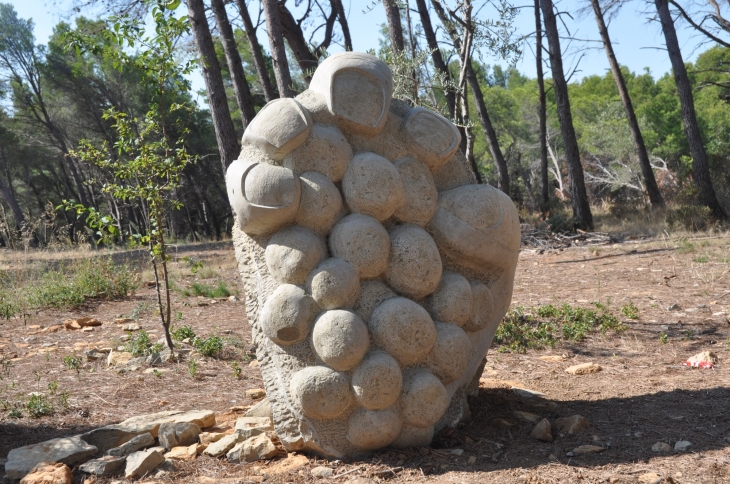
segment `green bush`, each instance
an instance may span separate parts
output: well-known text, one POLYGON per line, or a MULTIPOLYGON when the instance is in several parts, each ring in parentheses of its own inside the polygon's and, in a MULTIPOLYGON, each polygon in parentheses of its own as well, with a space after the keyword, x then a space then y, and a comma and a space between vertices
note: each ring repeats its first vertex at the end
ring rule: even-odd
POLYGON ((125 350, 134 356, 139 357, 161 352, 165 347, 159 343, 153 344, 147 332, 143 330, 141 330, 132 336, 125 346, 125 350))
POLYGON ((670 227, 677 226, 692 231, 701 231, 706 229, 713 224, 713 218, 709 207, 698 205, 682 205, 675 210, 669 213, 666 220, 670 227))
POLYGON ((223 341, 221 337, 215 335, 211 335, 204 339, 196 337, 193 343, 193 345, 200 354, 207 357, 210 357, 219 352, 223 349, 223 341))
POLYGON ((186 296, 202 296, 210 298, 222 298, 231 296, 232 294, 224 281, 219 281, 215 287, 196 282, 192 284, 190 288, 186 290, 182 293, 186 296))
POLYGON ((175 327, 172 328, 171 333, 173 340, 178 341, 182 341, 186 339, 194 340, 196 337, 196 335, 192 328, 189 325, 185 325, 177 328, 175 327))

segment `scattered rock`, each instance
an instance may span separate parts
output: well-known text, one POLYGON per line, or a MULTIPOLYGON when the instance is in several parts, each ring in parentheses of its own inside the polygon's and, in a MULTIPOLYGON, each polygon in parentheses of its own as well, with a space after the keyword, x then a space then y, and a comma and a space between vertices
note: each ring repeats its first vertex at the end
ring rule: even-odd
POLYGON ((674 303, 667 308, 667 311, 677 311, 682 309, 680 305, 678 303, 674 303))
POLYGON ((477 459, 476 458, 475 456, 470 456, 468 459, 468 464, 471 465, 475 463, 477 459))
POLYGON ((124 467, 127 455, 118 457, 108 455, 100 458, 91 460, 79 466, 79 470, 86 473, 101 476, 107 476, 116 472, 124 467))
POLYGON ((235 432, 241 436, 244 440, 269 431, 273 431, 274 427, 271 419, 267 417, 242 417, 236 420, 235 432))
POLYGON ((32 468, 30 472, 21 479, 20 484, 72 484, 73 476, 69 467, 65 464, 57 462, 41 462, 32 468))
POLYGON ((524 398, 528 398, 543 397, 547 395, 543 393, 538 391, 519 387, 512 387, 511 390, 517 395, 524 398))
POLYGON ((158 448, 151 448, 146 450, 135 452, 131 454, 127 457, 125 472, 125 478, 140 478, 153 470, 165 461, 162 451, 158 448))
POLYGON ((188 411, 172 410, 157 413, 132 417, 120 423, 93 430, 80 437, 87 442, 98 447, 100 452, 105 452, 109 449, 120 446, 140 434, 150 433, 153 438, 157 436, 160 425, 166 422, 187 422, 196 424, 201 429, 215 426, 215 413, 207 410, 196 410, 188 411))
POLYGON ((245 416, 250 417, 269 417, 273 422, 273 414, 270 401, 266 398, 264 398, 248 410, 245 414, 245 416))
POLYGON ((119 366, 128 364, 133 358, 133 356, 131 353, 123 351, 113 351, 109 353, 107 360, 107 366, 119 366))
POLYGON ((693 356, 686 361, 689 363, 693 363, 700 364, 698 363, 708 362, 713 364, 717 364, 719 360, 718 356, 714 352, 708 351, 704 351, 693 356))
POLYGON ((638 481, 641 484, 659 484, 663 481, 662 477, 655 473, 646 473, 639 476, 638 481))
POLYGON ((555 423, 556 427, 562 432, 571 435, 586 429, 589 427, 589 423, 588 419, 580 415, 574 415, 572 416, 558 419, 555 423))
POLYGON ((102 326, 102 322, 95 318, 90 317, 86 317, 73 320, 65 320, 63 324, 66 329, 78 329, 88 327, 102 326))
POLYGON ((669 444, 662 442, 656 442, 652 447, 652 451, 657 452, 667 452, 671 451, 671 447, 669 444))
POLYGON ((164 368, 146 368, 143 373, 146 374, 152 374, 156 373, 159 375, 166 373, 168 370, 164 368))
POLYGON ((130 332, 137 331, 141 329, 139 325, 135 323, 127 323, 122 325, 122 330, 130 332))
POLYGON ((41 330, 41 333, 54 333, 58 332, 62 327, 63 329, 63 325, 52 325, 48 327, 41 330))
POLYGON ((547 419, 543 418, 543 419, 539 421, 532 431, 530 435, 535 439, 543 441, 552 442, 553 438, 551 434, 551 425, 547 419))
POLYGON ((286 455, 286 457, 273 462, 261 470, 262 475, 270 475, 287 473, 298 468, 308 464, 309 460, 306 456, 299 454, 290 454, 292 453, 286 455))
POLYGON ((127 323, 134 322, 134 319, 130 318, 118 318, 114 320, 114 323, 119 324, 123 324, 127 323))
POLYGON ((198 444, 194 444, 187 446, 180 446, 174 447, 168 452, 163 456, 167 460, 193 460, 198 456, 197 448, 198 444))
POLYGON ((688 449, 692 444, 691 442, 684 440, 680 441, 675 442, 674 450, 682 452, 688 450, 688 449))
POLYGON ((529 412, 519 411, 514 411, 513 414, 516 417, 520 420, 522 420, 526 422, 534 423, 539 421, 540 420, 540 416, 529 412))
POLYGON ((261 434, 239 443, 227 453, 228 460, 235 463, 246 462, 251 462, 259 460, 270 459, 279 455, 279 451, 269 437, 265 434, 261 434))
POLYGON ((244 441, 243 437, 235 433, 227 435, 214 443, 209 444, 203 453, 206 455, 209 455, 213 457, 217 457, 227 453, 238 443, 244 441))
POLYGON ((83 332, 90 332, 94 331, 94 328, 92 327, 84 327, 80 330, 83 332))
POLYGON ((65 320, 63 323, 63 327, 67 330, 76 330, 81 329, 81 326, 75 321, 77 320, 65 320))
POLYGON ((456 449, 451 449, 450 451, 452 455, 460 456, 463 455, 464 451, 463 449, 458 449, 458 448, 456 449))
POLYGON ((160 425, 158 432, 158 436, 160 444, 167 449, 171 449, 175 447, 182 446, 186 447, 198 442, 198 437, 201 432, 200 428, 196 425, 192 423, 184 422, 175 423, 167 422, 160 425))
POLYGON ((573 449, 573 453, 576 455, 589 454, 596 453, 600 453, 606 450, 603 446, 589 445, 583 445, 573 449))
POLYGON ((232 295, 228 297, 228 301, 233 302, 237 302, 238 300, 237 296, 233 295, 232 295))
POLYGON ((227 435, 231 434, 224 432, 202 432, 199 436, 200 443, 204 445, 208 445, 218 441, 227 435))
POLYGON ((93 455, 97 452, 97 447, 90 445, 78 436, 53 439, 44 442, 14 449, 9 452, 5 466, 6 476, 11 479, 20 479, 33 470, 36 465, 42 462, 60 463, 72 465, 93 455))
POLYGON ((333 469, 326 467, 322 466, 318 466, 313 468, 310 472, 313 477, 322 478, 326 478, 333 477, 334 473, 333 469))
POLYGON ((362 477, 356 477, 346 481, 346 484, 378 484, 377 482, 371 479, 362 477))
POLYGON ((257 360, 252 360, 249 364, 248 366, 253 368, 255 367, 259 367, 259 361, 257 360))
POLYGON ((84 352, 87 361, 95 361, 107 357, 107 353, 102 352, 96 349, 91 349, 84 352))
POLYGON ((266 392, 264 389, 260 388, 253 388, 255 389, 250 389, 246 390, 246 395, 251 398, 254 399, 258 399, 262 398, 266 396, 266 392))
POLYGON ((565 368, 565 372, 573 375, 583 375, 596 373, 602 370, 602 367, 599 365, 591 362, 572 366, 566 369, 565 368))
POLYGON ((543 356, 540 356, 538 359, 549 362, 562 362, 566 360, 568 358, 567 355, 547 355, 543 356))

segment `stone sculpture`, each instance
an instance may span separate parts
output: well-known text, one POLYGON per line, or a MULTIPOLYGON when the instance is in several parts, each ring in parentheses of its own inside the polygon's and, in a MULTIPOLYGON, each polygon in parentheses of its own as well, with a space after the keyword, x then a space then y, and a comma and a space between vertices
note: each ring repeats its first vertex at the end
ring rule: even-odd
POLYGON ((439 428, 455 425, 468 414, 466 395, 475 390, 494 334, 510 303, 520 238, 516 209, 508 197, 490 185, 477 185, 469 165, 459 150, 460 135, 454 124, 435 113, 391 98, 393 86, 390 68, 376 57, 360 53, 340 53, 327 58, 316 70, 309 89, 295 98, 273 100, 262 109, 244 132, 241 156, 229 167, 226 179, 229 198, 236 217, 233 239, 246 294, 246 308, 278 436, 287 448, 336 457, 353 456, 382 447, 427 446, 439 428))

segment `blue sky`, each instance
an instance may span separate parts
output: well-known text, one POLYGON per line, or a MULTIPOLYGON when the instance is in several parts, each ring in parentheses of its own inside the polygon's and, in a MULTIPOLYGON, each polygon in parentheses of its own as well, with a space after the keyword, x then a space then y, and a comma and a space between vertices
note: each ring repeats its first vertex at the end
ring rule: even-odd
MULTIPOLYGON (((620 63, 629 67, 632 71, 641 72, 648 67, 655 77, 661 76, 671 68, 665 51, 659 50, 664 46, 661 30, 657 22, 650 21, 652 2, 635 2, 627 5, 609 26, 617 57, 620 63)), ((344 0, 344 5, 349 12, 348 16, 355 50, 366 50, 378 45, 379 25, 385 22, 384 10, 379 4, 365 12, 367 6, 371 4, 373 0, 344 0)), ((60 20, 67 20, 67 1, 57 0, 54 5, 53 0, 10 0, 21 18, 34 18, 37 42, 45 44, 54 27, 60 20)), ((603 75, 609 67, 600 42, 574 42, 568 51, 574 51, 588 47, 593 48, 584 50, 575 79, 594 74, 603 75)), ((579 38, 598 40, 594 17, 579 18, 573 13, 574 19, 564 16, 564 20, 572 35, 579 38)), ((698 48, 699 37, 686 28, 680 28, 678 33, 686 61, 691 61, 708 46, 698 48)), ((521 9, 516 24, 519 33, 528 34, 534 30, 534 13, 531 2, 525 2, 528 7, 521 9)), ((530 76, 535 74, 534 55, 527 46, 523 56, 516 66, 520 71, 530 76)), ((564 0, 556 5, 561 11, 576 12, 586 1, 564 0)), ((203 89, 204 85, 200 76, 194 76, 194 89, 203 89)), ((566 66, 574 66, 579 55, 575 54, 567 58, 566 66)), ((268 39, 260 28, 260 37, 263 45, 268 47, 268 39)), ((487 63, 505 63, 485 56, 487 63)), ((342 49, 333 46, 330 51, 335 52, 342 49)), ((95 12, 84 12, 88 16, 95 16, 95 12)), ((232 16, 236 15, 234 9, 230 7, 232 16)))

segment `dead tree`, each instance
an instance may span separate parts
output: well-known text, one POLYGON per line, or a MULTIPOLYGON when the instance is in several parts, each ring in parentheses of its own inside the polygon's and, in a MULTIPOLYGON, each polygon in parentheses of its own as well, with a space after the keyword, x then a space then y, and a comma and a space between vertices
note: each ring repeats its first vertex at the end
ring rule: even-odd
POLYGON ((543 62, 542 25, 540 11, 539 0, 535 0, 534 4, 534 8, 536 27, 536 64, 538 91, 539 142, 541 177, 541 189, 540 206, 543 216, 547 214, 549 203, 549 192, 547 138, 546 109, 546 98, 543 71, 543 62))

